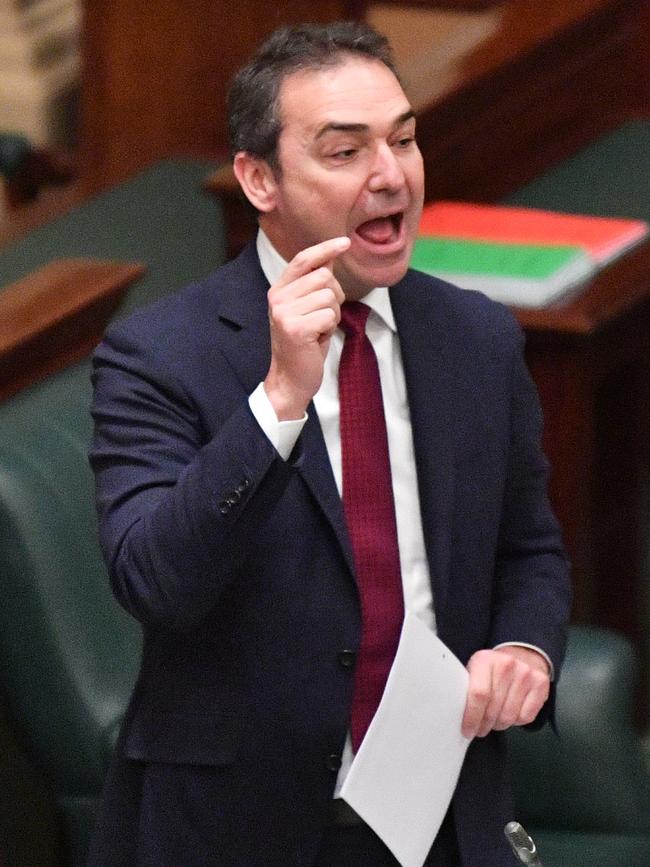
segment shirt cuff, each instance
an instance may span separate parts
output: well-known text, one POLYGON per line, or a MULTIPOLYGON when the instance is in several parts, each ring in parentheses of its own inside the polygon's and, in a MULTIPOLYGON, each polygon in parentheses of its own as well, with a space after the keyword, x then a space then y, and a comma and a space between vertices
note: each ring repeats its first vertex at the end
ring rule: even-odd
POLYGON ((542 656, 548 664, 549 670, 549 676, 552 683, 555 679, 554 674, 554 666, 549 656, 537 646, 524 642, 512 641, 507 642, 503 642, 495 646, 493 649, 497 649, 509 646, 516 646, 528 648, 536 652, 542 656))
POLYGON ((279 421, 272 405, 261 382, 249 397, 249 406, 256 420, 269 440, 284 460, 288 460, 306 421, 308 416, 306 412, 301 419, 284 421, 279 421))

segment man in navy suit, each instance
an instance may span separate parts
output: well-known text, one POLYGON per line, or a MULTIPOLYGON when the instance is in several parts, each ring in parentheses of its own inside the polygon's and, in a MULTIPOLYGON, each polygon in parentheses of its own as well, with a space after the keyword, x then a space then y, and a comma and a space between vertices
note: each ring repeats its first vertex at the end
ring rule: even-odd
POLYGON ((522 356, 522 336, 508 311, 484 298, 407 269, 423 201, 423 166, 415 138, 415 117, 394 71, 386 39, 361 24, 289 28, 273 35, 236 79, 229 99, 235 174, 259 217, 259 236, 241 255, 206 279, 111 327, 96 354, 93 449, 102 543, 116 597, 143 625, 143 662, 110 770, 90 860, 91 865, 231 865, 235 867, 380 867, 397 863, 382 841, 337 797, 356 750, 350 735, 367 612, 361 610, 358 554, 345 503, 346 451, 337 378, 344 344, 341 317, 360 300, 384 398, 401 604, 436 633, 469 669, 469 688, 462 729, 471 742, 452 802, 426 864, 503 867, 513 862, 501 829, 512 816, 501 731, 512 725, 541 724, 548 719, 564 650, 569 595, 566 560, 546 495, 547 466, 540 449, 540 411, 522 356))

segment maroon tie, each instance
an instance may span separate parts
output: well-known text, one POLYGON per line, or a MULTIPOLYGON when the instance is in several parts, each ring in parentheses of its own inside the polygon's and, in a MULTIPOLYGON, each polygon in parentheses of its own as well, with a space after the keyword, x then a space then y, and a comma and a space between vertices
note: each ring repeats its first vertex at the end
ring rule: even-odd
POLYGON ((386 427, 377 359, 365 331, 370 308, 359 302, 347 302, 342 305, 340 326, 346 334, 339 370, 340 427, 342 456, 342 492, 345 517, 351 541, 362 613, 362 634, 356 669, 351 722, 352 747, 356 752, 379 704, 398 644, 404 614, 397 534, 386 427))

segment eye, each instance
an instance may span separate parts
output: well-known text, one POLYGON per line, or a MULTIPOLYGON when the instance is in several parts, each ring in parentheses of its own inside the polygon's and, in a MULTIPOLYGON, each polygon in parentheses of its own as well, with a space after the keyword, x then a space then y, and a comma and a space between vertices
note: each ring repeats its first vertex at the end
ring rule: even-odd
POLYGON ((414 144, 415 140, 414 136, 406 136, 408 137, 403 137, 397 140, 396 146, 401 149, 405 149, 414 144))
POLYGON ((330 159, 341 161, 345 161, 350 159, 354 157, 357 152, 357 148, 346 148, 337 151, 330 155, 330 159))

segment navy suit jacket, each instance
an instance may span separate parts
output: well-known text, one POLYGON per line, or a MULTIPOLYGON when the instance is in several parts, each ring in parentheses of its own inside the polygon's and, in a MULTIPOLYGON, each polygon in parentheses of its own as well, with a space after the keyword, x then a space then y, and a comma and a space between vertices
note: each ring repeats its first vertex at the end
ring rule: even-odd
MULTIPOLYGON (((208 278, 111 327, 95 355, 95 431, 91 459, 96 475, 102 544, 117 599, 143 625, 143 664, 124 723, 99 822, 93 864, 136 864, 135 850, 156 847, 155 865, 310 865, 319 844, 348 727, 353 675, 340 654, 360 646, 360 609, 341 504, 314 408, 289 461, 284 463, 258 426, 246 400, 268 370, 270 350, 265 280, 253 245, 208 278)), ((569 602, 566 561, 546 494, 547 465, 540 448, 541 418, 535 392, 523 362, 521 333, 507 310, 482 297, 413 271, 389 291, 401 344, 412 420, 422 517, 439 636, 464 663, 476 650, 514 639, 542 647, 560 672, 569 602)), ((452 806, 465 865, 512 864, 501 829, 512 818, 501 737, 495 733, 470 745, 452 806)))

